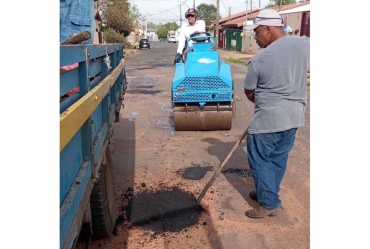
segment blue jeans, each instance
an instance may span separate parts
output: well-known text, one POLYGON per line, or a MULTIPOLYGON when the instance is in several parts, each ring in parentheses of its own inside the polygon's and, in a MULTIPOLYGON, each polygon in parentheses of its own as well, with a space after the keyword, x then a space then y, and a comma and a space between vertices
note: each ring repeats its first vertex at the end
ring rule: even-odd
POLYGON ((92 37, 88 40, 83 42, 83 44, 92 44, 93 42, 95 30, 94 7, 94 0, 60 0, 60 42, 65 41, 69 36, 85 31, 89 31, 92 37))
POLYGON ((295 140, 296 128, 284 131, 272 133, 248 134, 246 139, 247 145, 248 161, 252 175, 254 179, 258 202, 267 209, 273 209, 281 205, 281 201, 278 194, 280 190, 280 184, 283 178, 286 168, 288 157, 288 155, 292 148, 295 140))

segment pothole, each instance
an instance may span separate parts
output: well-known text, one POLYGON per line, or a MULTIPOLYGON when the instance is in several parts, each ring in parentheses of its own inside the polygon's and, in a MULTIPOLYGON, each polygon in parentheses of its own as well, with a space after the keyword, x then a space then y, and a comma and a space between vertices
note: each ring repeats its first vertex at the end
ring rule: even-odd
POLYGON ((242 177, 252 177, 252 172, 251 174, 250 169, 244 168, 230 168, 220 171, 224 174, 235 174, 242 177))

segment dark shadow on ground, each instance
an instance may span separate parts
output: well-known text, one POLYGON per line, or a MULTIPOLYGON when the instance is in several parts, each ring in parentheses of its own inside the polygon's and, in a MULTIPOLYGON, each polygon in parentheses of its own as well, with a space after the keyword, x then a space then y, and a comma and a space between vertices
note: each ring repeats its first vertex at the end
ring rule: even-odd
MULTIPOLYGON (((129 231, 122 226, 125 221, 123 214, 122 207, 124 205, 122 195, 127 189, 133 189, 134 185, 135 167, 135 122, 132 122, 127 119, 121 119, 120 122, 114 124, 114 134, 109 145, 112 153, 116 186, 116 199, 117 203, 116 226, 113 232, 113 236, 119 235, 122 239, 121 249, 127 249, 127 246, 129 231)), ((106 243, 107 239, 103 239, 94 243, 99 242, 103 248, 107 247, 106 243)))
MULTIPOLYGON (((242 142, 238 147, 223 168, 219 174, 223 174, 230 184, 241 194, 250 207, 258 207, 259 203, 253 200, 249 196, 249 192, 255 189, 253 179, 249 167, 247 159, 246 148, 246 142, 244 138, 242 142)), ((202 141, 210 144, 208 151, 209 154, 217 157, 220 161, 218 165, 214 165, 214 173, 221 164, 225 159, 233 147, 235 145, 236 141, 224 143, 218 139, 214 138, 207 138, 202 140, 202 141)))

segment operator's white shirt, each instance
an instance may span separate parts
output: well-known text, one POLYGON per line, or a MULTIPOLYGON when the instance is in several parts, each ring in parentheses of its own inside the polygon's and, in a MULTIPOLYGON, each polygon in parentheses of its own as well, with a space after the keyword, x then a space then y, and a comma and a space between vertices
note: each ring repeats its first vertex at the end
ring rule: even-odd
POLYGON ((192 33, 197 32, 205 32, 205 22, 202 20, 196 20, 195 24, 192 26, 189 25, 189 23, 186 23, 182 24, 179 36, 179 42, 177 52, 178 53, 182 54, 182 52, 185 46, 186 39, 189 38, 192 33))

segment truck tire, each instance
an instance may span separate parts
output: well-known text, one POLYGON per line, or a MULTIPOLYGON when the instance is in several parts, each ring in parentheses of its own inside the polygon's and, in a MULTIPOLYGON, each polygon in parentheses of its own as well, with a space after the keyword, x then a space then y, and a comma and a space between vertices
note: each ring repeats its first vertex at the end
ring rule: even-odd
POLYGON ((108 145, 105 152, 106 158, 106 162, 101 164, 100 171, 99 169, 100 177, 99 182, 94 185, 90 198, 91 211, 92 217, 92 221, 93 239, 103 238, 112 235, 115 226, 116 214, 116 199, 114 175, 113 170, 113 166, 111 153, 108 145))

